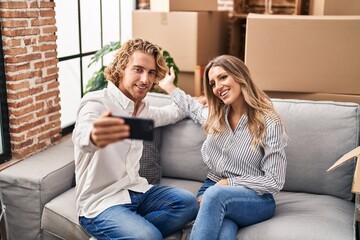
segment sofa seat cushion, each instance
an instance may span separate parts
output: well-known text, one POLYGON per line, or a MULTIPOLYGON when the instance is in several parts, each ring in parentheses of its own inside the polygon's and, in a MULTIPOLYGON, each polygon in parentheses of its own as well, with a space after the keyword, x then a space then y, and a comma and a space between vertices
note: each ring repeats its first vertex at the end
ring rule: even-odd
POLYGON ((351 202, 335 197, 323 195, 287 192, 280 192, 275 198, 277 205, 274 217, 269 220, 241 229, 238 233, 237 239, 246 240, 254 239, 279 240, 343 240, 351 240, 355 239, 354 222, 353 218, 355 205, 351 202))
POLYGON ((160 182, 163 186, 164 185, 185 189, 191 192, 196 196, 198 191, 202 185, 203 183, 204 182, 190 180, 171 178, 169 178, 163 177, 160 182))
MULTIPOLYGON (((333 239, 352 240, 354 239, 353 213, 355 208, 354 203, 331 196, 288 192, 281 192, 277 195, 275 195, 277 206, 275 214, 273 218, 267 221, 244 228, 239 231, 237 239, 246 240, 254 239, 281 240, 301 240, 305 239, 310 240, 329 240, 333 239)), ((73 188, 53 199, 45 205, 42 218, 42 228, 48 233, 61 239, 69 239, 88 240, 89 236, 85 232, 80 226, 76 215, 75 202, 75 189, 73 188)), ((161 178, 161 184, 187 189, 195 195, 203 183, 199 181, 195 181, 171 178, 161 178)), ((191 229, 185 229, 165 239, 185 239, 189 234, 191 229)))
MULTIPOLYGON (((79 223, 76 212, 75 187, 71 189, 58 196, 46 204, 44 208, 41 223, 41 225, 44 231, 53 236, 55 236, 61 239, 66 239, 89 240, 90 236, 85 232, 79 223)), ((178 187, 186 189, 190 191, 195 195, 202 184, 202 182, 193 181, 187 180, 176 179, 162 178, 161 184, 171 186, 178 187)), ((182 231, 180 231, 165 239, 180 239, 182 235, 182 231)))
POLYGON ((85 240, 89 240, 89 235, 84 231, 79 223, 76 212, 75 188, 71 188, 71 189, 58 196, 46 204, 44 208, 41 223, 43 230, 50 234, 58 237, 62 239, 70 239, 85 240))

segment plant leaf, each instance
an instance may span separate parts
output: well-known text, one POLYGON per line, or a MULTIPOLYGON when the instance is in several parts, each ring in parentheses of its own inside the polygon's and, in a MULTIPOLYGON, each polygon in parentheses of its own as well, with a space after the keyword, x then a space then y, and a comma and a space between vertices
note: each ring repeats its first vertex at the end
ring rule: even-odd
POLYGON ((121 47, 121 43, 118 41, 114 42, 110 42, 110 43, 105 45, 104 47, 99 50, 91 57, 91 61, 88 66, 89 67, 93 64, 97 62, 101 59, 107 54, 120 48, 121 47))
POLYGON ((88 82, 86 86, 84 94, 85 94, 92 91, 99 90, 100 90, 106 87, 108 82, 107 81, 104 76, 104 72, 105 66, 102 66, 101 69, 94 73, 92 77, 88 82))

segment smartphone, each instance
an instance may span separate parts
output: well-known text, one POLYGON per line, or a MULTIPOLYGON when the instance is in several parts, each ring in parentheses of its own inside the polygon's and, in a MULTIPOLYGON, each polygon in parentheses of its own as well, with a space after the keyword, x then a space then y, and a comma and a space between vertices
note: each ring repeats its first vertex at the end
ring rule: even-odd
POLYGON ((127 138, 141 140, 152 141, 154 136, 154 121, 151 119, 139 118, 116 116, 116 117, 124 119, 126 124, 130 126, 130 136, 127 138))

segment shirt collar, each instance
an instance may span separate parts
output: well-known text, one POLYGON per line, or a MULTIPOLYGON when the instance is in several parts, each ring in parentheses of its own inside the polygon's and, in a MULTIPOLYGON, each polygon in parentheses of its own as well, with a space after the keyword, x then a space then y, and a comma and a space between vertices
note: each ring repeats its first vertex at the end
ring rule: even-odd
MULTIPOLYGON (((134 112, 135 107, 135 103, 130 99, 117 87, 111 82, 109 80, 108 85, 108 87, 107 87, 113 102, 116 103, 120 104, 123 109, 127 111, 130 115, 134 112)), ((137 116, 143 110, 145 103, 143 99, 140 107, 139 107, 137 116)))
POLYGON ((111 99, 115 102, 119 103, 123 108, 132 112, 134 109, 134 102, 130 99, 117 87, 111 82, 109 80, 108 85, 108 90, 113 99, 111 99))
MULTIPOLYGON (((240 118, 239 123, 238 121, 238 126, 236 127, 242 126, 246 124, 247 124, 248 120, 248 116, 246 111, 240 118)), ((228 117, 230 110, 230 105, 225 105, 225 119, 226 123, 230 129, 230 125, 228 121, 228 117)))

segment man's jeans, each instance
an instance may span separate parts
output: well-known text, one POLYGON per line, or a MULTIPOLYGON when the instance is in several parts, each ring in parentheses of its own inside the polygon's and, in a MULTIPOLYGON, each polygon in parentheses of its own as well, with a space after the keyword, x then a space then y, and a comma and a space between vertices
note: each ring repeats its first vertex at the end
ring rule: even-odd
POLYGON ((198 210, 197 202, 194 196, 188 191, 178 188, 169 187, 160 185, 155 185, 145 193, 139 193, 130 191, 130 195, 132 203, 113 206, 105 210, 97 216, 93 218, 80 217, 79 219, 82 226, 92 235, 98 239, 146 239, 157 240, 172 234, 183 227, 187 223, 195 218, 198 210))
POLYGON ((239 227, 243 227, 269 219, 273 216, 275 209, 275 202, 273 196, 270 194, 259 195, 252 190, 241 186, 214 186, 215 182, 207 179, 199 191, 198 196, 203 195, 199 211, 194 224, 191 234, 190 239, 195 240, 203 239, 205 240, 220 239, 227 240, 236 239, 236 235, 239 227))

